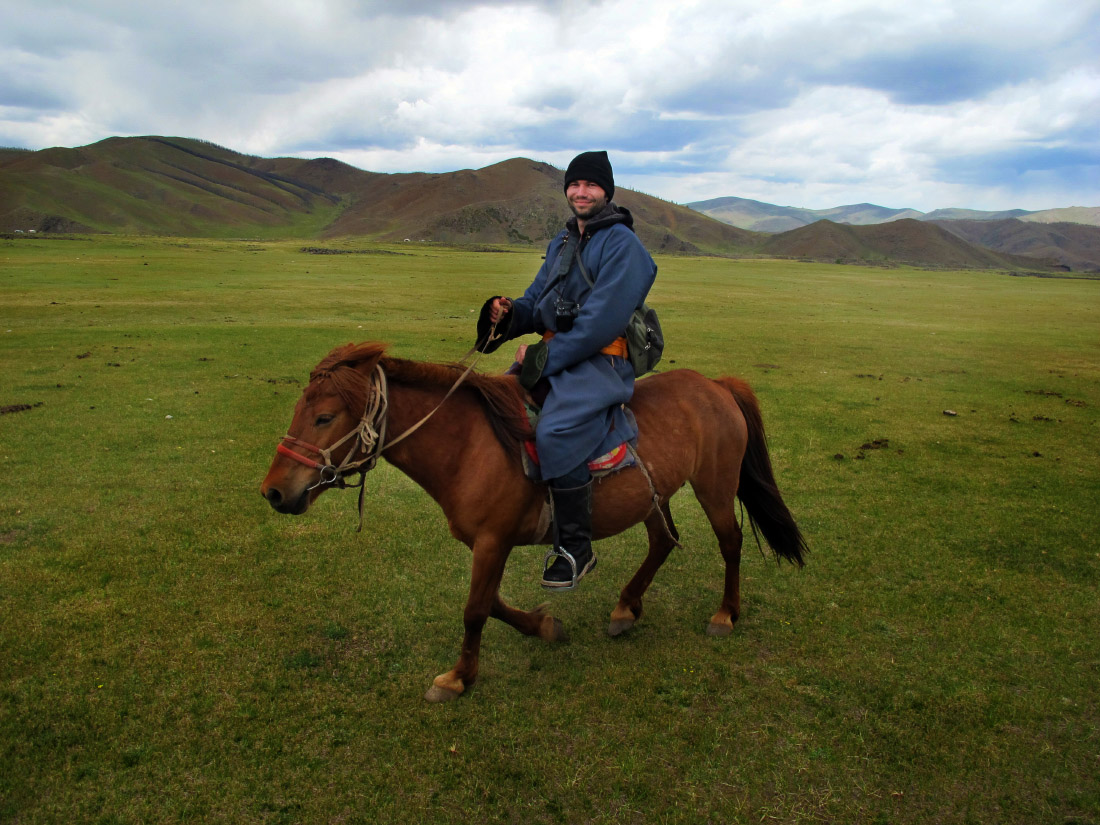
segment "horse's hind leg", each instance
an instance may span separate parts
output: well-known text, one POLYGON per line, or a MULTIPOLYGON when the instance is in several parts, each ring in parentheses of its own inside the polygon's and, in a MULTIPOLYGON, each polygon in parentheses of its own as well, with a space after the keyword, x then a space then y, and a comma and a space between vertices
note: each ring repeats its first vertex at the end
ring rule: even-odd
POLYGON ((719 542, 719 548, 725 564, 724 591, 719 609, 710 620, 707 630, 708 635, 724 636, 730 634, 740 614, 740 588, 739 571, 743 538, 742 530, 737 520, 734 494, 726 487, 714 484, 705 490, 693 483, 696 496, 704 510, 719 542))
POLYGON ((502 600, 498 593, 495 598, 491 611, 491 616, 506 623, 525 635, 539 637, 546 641, 567 641, 567 635, 561 622, 545 612, 549 604, 543 604, 530 611, 523 611, 509 605, 502 600))
POLYGON ((654 512, 645 520, 649 542, 648 553, 641 566, 627 585, 621 590, 620 600, 612 613, 608 633, 612 636, 617 636, 632 628, 634 624, 642 615, 642 597, 650 585, 657 571, 666 559, 678 540, 678 535, 666 500, 660 504, 661 513, 654 512))

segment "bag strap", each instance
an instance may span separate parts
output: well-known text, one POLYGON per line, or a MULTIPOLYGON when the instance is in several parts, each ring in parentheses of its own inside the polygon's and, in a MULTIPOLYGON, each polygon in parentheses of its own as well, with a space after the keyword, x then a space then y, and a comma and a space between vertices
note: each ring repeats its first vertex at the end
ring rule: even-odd
MULTIPOLYGON (((583 262, 579 248, 575 252, 575 257, 580 271, 590 288, 594 288, 595 285, 593 280, 590 276, 583 262)), ((636 310, 640 309, 644 311, 648 308, 644 300, 636 310)))

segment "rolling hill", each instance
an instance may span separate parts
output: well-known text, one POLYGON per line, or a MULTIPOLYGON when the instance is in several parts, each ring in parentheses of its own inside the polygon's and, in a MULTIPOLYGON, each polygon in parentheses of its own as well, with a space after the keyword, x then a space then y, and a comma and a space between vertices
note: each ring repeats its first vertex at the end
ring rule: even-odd
POLYGON ((54 148, 0 158, 0 227, 26 225, 48 231, 99 231, 188 235, 218 235, 242 227, 254 227, 259 231, 285 227, 297 230, 327 225, 340 209, 340 198, 310 183, 307 176, 291 178, 284 169, 253 168, 247 158, 204 142, 158 138, 112 138, 78 149, 54 148))
MULTIPOLYGON (((211 237, 294 238, 317 240, 352 237, 381 242, 424 241, 453 244, 519 244, 540 247, 560 228, 568 213, 561 190, 562 171, 545 163, 518 157, 480 169, 441 173, 387 174, 365 171, 330 158, 258 158, 196 139, 151 137, 110 138, 78 149, 58 147, 38 151, 0 149, 0 232, 100 232, 211 237)), ((1030 222, 933 222, 914 210, 892 210, 866 203, 820 211, 777 206, 738 198, 723 198, 686 207, 620 187, 615 200, 632 211, 639 236, 652 252, 750 256, 755 255, 948 267, 1100 269, 1099 228, 1030 222)))
MULTIPOLYGON (((138 137, 108 139, 85 147, 0 152, 0 229, 32 228, 41 231, 84 231, 202 236, 244 236, 322 238, 357 236, 379 241, 426 240, 450 243, 543 243, 559 229, 568 213, 561 193, 561 172, 548 164, 516 158, 481 169, 444 173, 383 174, 364 171, 332 159, 256 158, 202 141, 184 138, 138 137)), ((634 212, 638 234, 653 251, 733 254, 744 250, 759 239, 752 233, 711 219, 693 210, 623 189, 615 199, 634 212)))

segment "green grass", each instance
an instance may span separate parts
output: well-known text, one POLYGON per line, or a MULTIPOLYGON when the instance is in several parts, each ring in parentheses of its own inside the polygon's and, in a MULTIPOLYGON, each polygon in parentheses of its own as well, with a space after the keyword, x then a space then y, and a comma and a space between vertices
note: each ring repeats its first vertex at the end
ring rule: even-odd
MULTIPOLYGON (((364 533, 355 535, 354 493, 329 493, 302 519, 275 515, 257 489, 310 368, 337 343, 380 338, 405 357, 457 360, 471 344, 476 309, 487 295, 521 291, 539 263, 538 253, 462 251, 416 244, 369 248, 378 254, 306 255, 299 243, 102 238, 0 241, 0 407, 30 405, 0 420, 0 822, 369 822, 694 823, 699 822, 1100 823, 1100 606, 1100 462, 1100 283, 928 271, 663 257, 653 296, 667 335, 666 365, 746 376, 760 394, 779 482, 813 549, 804 571, 778 567, 748 544, 742 568, 744 613, 731 638, 713 639, 702 632, 721 595, 721 563, 708 524, 687 490, 672 503, 686 550, 673 553, 648 594, 645 617, 626 638, 606 637, 608 613, 645 551, 640 529, 599 544, 600 567, 577 593, 550 597, 573 641, 552 647, 492 622, 485 631, 480 682, 463 698, 442 707, 423 703, 423 690, 456 660, 470 559, 430 499, 387 464, 370 475, 364 533)), ((541 548, 517 548, 503 583, 506 598, 524 607, 547 600, 536 583, 541 548)), ((509 352, 484 359, 487 371, 505 367, 509 352)))

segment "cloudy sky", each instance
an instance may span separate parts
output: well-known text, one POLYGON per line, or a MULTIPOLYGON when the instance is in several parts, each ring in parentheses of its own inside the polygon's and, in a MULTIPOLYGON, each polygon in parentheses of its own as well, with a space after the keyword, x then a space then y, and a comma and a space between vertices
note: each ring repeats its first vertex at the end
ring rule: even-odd
POLYGON ((265 156, 335 157, 372 172, 451 171, 523 156, 564 166, 577 151, 602 147, 610 152, 619 184, 681 203, 729 195, 815 209, 861 202, 926 210, 950 206, 989 209, 1100 206, 1100 0, 589 0, 487 0, 477 3, 440 0, 72 0, 0 1, 0 147, 80 146, 114 135, 170 135, 203 138, 242 152, 265 156))

